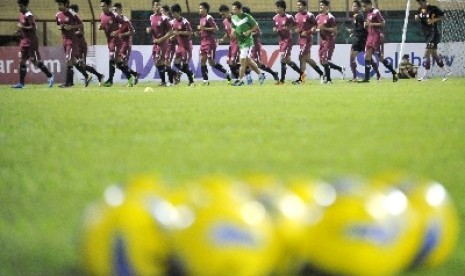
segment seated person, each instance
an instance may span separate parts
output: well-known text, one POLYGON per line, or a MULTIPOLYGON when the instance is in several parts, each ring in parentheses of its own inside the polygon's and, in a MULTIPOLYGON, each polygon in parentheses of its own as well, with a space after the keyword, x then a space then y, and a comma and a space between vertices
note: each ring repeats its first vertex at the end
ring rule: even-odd
POLYGON ((398 77, 401 79, 406 79, 415 78, 418 70, 418 66, 416 66, 411 63, 410 64, 409 56, 410 55, 407 54, 403 55, 401 62, 399 65, 399 70, 398 77))

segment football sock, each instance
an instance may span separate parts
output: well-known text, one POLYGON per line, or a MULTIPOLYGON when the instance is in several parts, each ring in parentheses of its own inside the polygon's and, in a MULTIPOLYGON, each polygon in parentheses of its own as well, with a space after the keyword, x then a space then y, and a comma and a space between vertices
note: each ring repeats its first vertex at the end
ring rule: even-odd
POLYGON ((319 66, 315 64, 316 65, 311 65, 311 66, 320 76, 323 75, 323 72, 319 66))
POLYGON ((370 74, 372 61, 373 60, 365 59, 365 78, 363 79, 368 80, 370 79, 370 74))
POLYGON ((20 64, 19 75, 19 82, 22 84, 26 83, 25 82, 25 77, 27 73, 27 69, 26 64, 20 64))
POLYGON ((109 75, 108 80, 111 82, 113 82, 113 80, 116 68, 115 70, 115 61, 111 60, 109 62, 109 75))
POLYGON ((281 63, 281 77, 280 81, 283 82, 285 81, 285 78, 287 67, 286 63, 281 63))
POLYGON ((300 75, 304 74, 303 73, 297 65, 297 64, 291 61, 288 65, 295 71, 299 73, 299 78, 300 80, 300 75))
POLYGON ((227 71, 221 64, 217 63, 212 67, 214 68, 225 74, 227 73, 227 71))
POLYGON ((387 59, 384 59, 382 62, 385 67, 394 75, 396 74, 396 73, 392 66, 387 59))
POLYGON ((166 78, 165 71, 166 73, 165 65, 158 65, 155 67, 157 67, 161 81, 162 83, 166 83, 166 78))
POLYGON ((353 76, 353 79, 356 79, 357 75, 356 69, 357 67, 357 63, 355 61, 351 61, 351 64, 350 65, 353 76))
POLYGON ((342 67, 335 64, 331 62, 328 62, 329 67, 332 69, 334 69, 338 71, 342 71, 342 67))
POLYGON ((77 64, 73 66, 85 77, 83 78, 87 79, 88 77, 88 75, 85 69, 80 65, 77 64))
POLYGON ((201 72, 203 80, 207 81, 208 79, 208 69, 206 65, 202 65, 201 68, 201 72))
POLYGON ((43 62, 38 62, 37 66, 40 70, 41 68, 42 73, 43 71, 44 73, 48 78, 52 77, 52 75, 48 69, 44 64, 43 62))
POLYGON ((101 77, 101 74, 99 72, 98 73, 94 67, 87 65, 85 65, 85 69, 86 71, 91 73, 97 76, 97 77, 101 77))
POLYGON ((330 65, 328 64, 324 64, 323 66, 325 73, 326 77, 326 81, 328 82, 333 80, 331 80, 330 71, 330 65))
POLYGON ((260 64, 259 67, 260 69, 265 71, 273 75, 274 73, 274 71, 269 67, 263 64, 260 64))

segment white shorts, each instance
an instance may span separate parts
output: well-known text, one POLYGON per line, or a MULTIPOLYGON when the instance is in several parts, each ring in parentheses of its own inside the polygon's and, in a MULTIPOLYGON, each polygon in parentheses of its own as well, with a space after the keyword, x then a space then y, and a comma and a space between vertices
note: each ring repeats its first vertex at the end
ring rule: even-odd
POLYGON ((248 47, 240 49, 240 59, 242 59, 249 58, 251 53, 251 47, 248 47))

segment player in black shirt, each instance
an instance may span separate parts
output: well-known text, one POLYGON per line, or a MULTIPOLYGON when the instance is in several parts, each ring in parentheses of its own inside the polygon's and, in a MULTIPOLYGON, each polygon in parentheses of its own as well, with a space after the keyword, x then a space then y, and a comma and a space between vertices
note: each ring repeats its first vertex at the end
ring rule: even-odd
POLYGON ((436 6, 431 5, 425 0, 417 0, 417 2, 420 6, 418 9, 418 13, 415 17, 415 21, 420 21, 422 30, 424 36, 426 40, 426 47, 424 56, 425 62, 425 72, 423 76, 418 80, 423 81, 428 80, 431 66, 431 56, 437 64, 444 72, 443 81, 447 80, 447 78, 451 73, 445 66, 441 56, 439 54, 437 48, 441 38, 440 33, 438 29, 438 21, 442 20, 444 16, 444 12, 436 6))
POLYGON ((352 43, 350 57, 350 65, 353 76, 354 77, 348 81, 357 81, 357 73, 356 69, 357 67, 357 63, 356 58, 359 52, 363 52, 365 50, 365 46, 367 37, 367 31, 364 26, 365 18, 362 8, 361 2, 358 0, 354 0, 352 4, 352 8, 353 16, 352 22, 353 24, 351 29, 347 29, 350 34, 350 37, 352 37, 352 43))

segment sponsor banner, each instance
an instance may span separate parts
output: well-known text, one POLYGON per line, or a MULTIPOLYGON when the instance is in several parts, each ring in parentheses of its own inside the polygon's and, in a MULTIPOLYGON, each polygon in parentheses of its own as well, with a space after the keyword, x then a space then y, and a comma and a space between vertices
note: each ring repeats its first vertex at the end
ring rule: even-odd
MULTIPOLYGON (((129 62, 130 67, 140 73, 140 82, 159 82, 158 70, 153 66, 152 53, 152 46, 144 45, 133 46, 129 62)), ((332 62, 346 68, 345 74, 347 78, 352 76, 349 58, 351 44, 338 44, 333 55, 332 62)), ((270 45, 264 45, 262 53, 262 62, 267 65, 280 74, 280 55, 278 46, 270 45)), ((423 66, 424 61, 423 56, 425 45, 424 43, 405 43, 403 53, 409 54, 410 60, 414 65, 423 66)), ((95 46, 96 65, 98 71, 108 75, 108 50, 106 46, 95 46)), ((397 70, 401 57, 398 51, 400 44, 396 43, 385 44, 385 57, 391 64, 394 63, 394 68, 397 70)), ((199 45, 193 46, 193 56, 189 66, 194 73, 197 80, 201 79, 199 52, 199 45)), ((216 57, 216 61, 223 65, 225 69, 229 69, 226 62, 228 47, 227 45, 221 45, 217 48, 216 57)), ((364 53, 362 52, 357 57, 357 73, 358 77, 363 77, 364 73, 364 53)), ((453 69, 458 66, 455 53, 450 56, 444 54, 444 63, 453 69)), ((224 74, 208 66, 210 80, 220 80, 224 79, 224 74)), ((299 75, 288 66, 286 77, 287 80, 295 80, 299 75)), ((293 46, 291 59, 298 65, 299 46, 293 46)), ((318 52, 319 46, 314 44, 311 51, 311 57, 319 64, 318 52)), ((379 68, 382 75, 387 78, 391 77, 389 71, 382 65, 380 61, 375 57, 376 62, 380 64, 379 68)), ((307 77, 315 79, 318 78, 318 74, 307 64, 307 77)), ((126 81, 125 76, 122 76, 120 71, 116 69, 115 82, 122 81, 126 81)), ((332 76, 335 80, 341 76, 339 72, 332 70, 332 76)), ((465 45, 458 43, 455 48, 460 47, 465 51, 465 45)), ((267 79, 272 79, 271 75, 267 74, 267 79)), ((432 65, 433 69, 438 66, 433 63, 432 65)), ((184 75, 183 79, 188 80, 184 75)), ((255 73, 251 73, 255 77, 255 73)))
MULTIPOLYGON (((132 51, 129 62, 130 67, 140 73, 140 82, 159 82, 158 72, 152 61, 152 45, 137 45, 132 47, 132 51)), ((19 59, 18 55, 19 47, 0 47, 0 84, 10 84, 17 83, 19 78, 19 59)), ((56 83, 64 82, 65 77, 66 63, 62 47, 40 47, 40 52, 44 63, 55 76, 56 83)), ((457 43, 441 44, 443 49, 439 49, 443 55, 445 64, 450 67, 455 74, 463 74, 462 70, 463 64, 459 58, 465 51, 465 43, 457 43)), ((98 71, 108 76, 109 68, 108 49, 106 45, 89 46, 87 64, 96 67, 98 71)), ((277 45, 263 45, 262 62, 280 74, 280 54, 277 45)), ((349 60, 350 44, 338 44, 333 55, 332 62, 346 68, 346 77, 351 77, 349 60)), ((424 67, 423 51, 425 47, 424 43, 406 43, 404 47, 403 54, 409 54, 412 64, 424 67)), ((394 63, 394 68, 397 69, 401 54, 398 53, 399 43, 387 43, 385 47, 385 57, 390 63, 394 63)), ((28 62, 28 73, 26 77, 26 83, 46 83, 47 78, 40 70, 28 62)), ((195 45, 193 51, 193 57, 190 63, 190 67, 195 74, 195 79, 201 79, 199 52, 199 46, 195 45)), ((229 70, 226 62, 228 45, 221 45, 217 48, 216 61, 229 70)), ((364 73, 364 53, 360 53, 357 57, 357 76, 362 77, 364 73)), ((224 74, 208 66, 210 80, 224 80, 224 74)), ((291 59, 298 65, 299 46, 293 46, 291 59)), ((310 56, 319 64, 318 51, 318 45, 313 45, 310 56)), ((298 77, 297 73, 288 67, 286 76, 286 80, 293 80, 298 77)), ((307 64, 307 78, 318 78, 317 73, 307 64)), ((116 69, 114 82, 125 82, 126 78, 116 69)), ((390 74, 381 63, 379 67, 383 77, 390 78, 390 74)), ((79 83, 83 78, 80 73, 75 70, 74 79, 79 83)), ((332 77, 336 79, 340 77, 340 73, 332 70, 332 77)), ((434 74, 436 66, 433 61, 432 67, 434 74)), ((272 79, 271 75, 267 74, 267 79, 272 79)))
MULTIPOLYGON (((0 84, 13 84, 19 82, 19 47, 0 47, 0 84)), ((65 78, 66 62, 62 47, 40 47, 39 50, 41 57, 45 65, 55 76, 55 82, 63 82, 65 78)), ((47 78, 42 71, 31 63, 27 61, 27 74, 25 80, 26 84, 38 84, 47 82, 47 78)))

